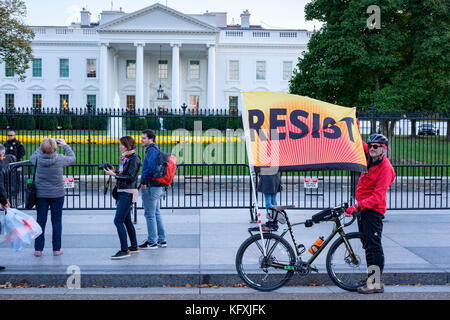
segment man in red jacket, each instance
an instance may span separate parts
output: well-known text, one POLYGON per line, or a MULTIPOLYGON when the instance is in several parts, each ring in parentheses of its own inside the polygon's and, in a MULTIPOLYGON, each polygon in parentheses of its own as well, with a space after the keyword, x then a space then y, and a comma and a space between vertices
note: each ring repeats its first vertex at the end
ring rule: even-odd
MULTIPOLYGON (((372 134, 368 139, 367 144, 363 142, 364 149, 368 160, 368 172, 361 174, 355 194, 357 203, 347 209, 346 213, 349 217, 356 212, 361 210, 361 214, 358 218, 358 223, 359 231, 363 233, 365 237, 363 245, 366 252, 366 257, 367 267, 376 266, 379 270, 380 280, 384 265, 384 255, 381 241, 383 225, 382 220, 386 211, 386 194, 395 177, 395 173, 391 164, 386 155, 388 144, 388 139, 384 136, 380 134, 372 134)), ((366 284, 357 289, 359 293, 379 293, 384 292, 384 285, 381 283, 374 285, 370 285, 366 284)))

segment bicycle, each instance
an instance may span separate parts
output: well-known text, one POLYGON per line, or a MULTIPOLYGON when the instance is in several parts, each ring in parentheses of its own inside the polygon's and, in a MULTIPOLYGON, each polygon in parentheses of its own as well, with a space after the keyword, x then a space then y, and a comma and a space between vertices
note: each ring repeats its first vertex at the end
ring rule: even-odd
POLYGON ((259 227, 249 228, 250 237, 243 242, 237 252, 235 262, 237 271, 242 280, 251 288, 261 291, 270 291, 278 289, 287 283, 295 273, 302 277, 309 275, 312 271, 319 272, 313 263, 338 233, 339 238, 332 243, 326 258, 326 266, 327 272, 333 282, 339 287, 348 291, 357 291, 357 288, 364 285, 367 278, 367 268, 363 260, 365 260, 365 252, 363 246, 364 237, 362 233, 358 232, 345 233, 343 229, 353 223, 359 213, 355 213, 349 223, 340 223, 349 204, 345 203, 337 207, 322 210, 303 222, 291 224, 285 210, 295 206, 277 206, 271 208, 274 216, 274 220, 288 225, 280 236, 272 231, 262 232, 264 241, 262 241, 259 227), (335 226, 331 233, 306 262, 300 256, 306 251, 303 244, 297 245, 293 232, 293 227, 304 224, 307 228, 322 222, 334 222, 335 226), (296 251, 284 237, 289 232, 296 251))

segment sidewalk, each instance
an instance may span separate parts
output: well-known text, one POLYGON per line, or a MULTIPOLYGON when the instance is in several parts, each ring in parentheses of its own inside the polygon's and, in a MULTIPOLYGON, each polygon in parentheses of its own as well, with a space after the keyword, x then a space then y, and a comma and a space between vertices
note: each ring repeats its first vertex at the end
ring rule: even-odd
MULTIPOLYGON (((124 260, 114 261, 109 258, 119 250, 119 242, 113 222, 114 212, 110 210, 82 211, 63 211, 63 243, 64 255, 53 258, 51 244, 51 224, 49 218, 46 230, 46 247, 42 257, 36 258, 32 247, 15 253, 6 242, 0 243, 0 265, 5 265, 7 269, 0 273, 0 285, 9 282, 17 285, 24 280, 31 286, 48 285, 48 286, 65 285, 68 277, 67 268, 72 265, 80 266, 82 287, 102 286, 115 287, 131 287, 197 284, 231 285, 243 283, 237 274, 234 263, 236 252, 240 245, 249 235, 247 230, 250 226, 248 209, 228 209, 224 210, 202 209, 162 210, 167 235, 168 247, 155 250, 145 250, 124 260)), ((441 285, 449 283, 450 261, 450 214, 447 210, 432 210, 398 211, 393 210, 388 212, 384 221, 383 242, 386 263, 383 278, 384 283, 393 285, 404 284, 441 285)), ((297 241, 304 244, 307 249, 320 235, 328 235, 333 225, 329 223, 322 223, 311 228, 299 226, 294 229, 297 241)), ((306 285, 315 282, 326 285, 332 284, 326 272, 325 263, 326 251, 314 262, 319 269, 319 274, 312 274, 305 278, 294 276, 288 285, 306 285)), ((136 228, 139 244, 146 239, 146 225, 142 210, 139 210, 136 228)), ((316 212, 311 210, 292 210, 288 213, 292 222, 303 221, 316 212)), ((347 232, 356 231, 356 223, 347 228, 347 232)), ((24 211, 34 215, 36 211, 24 211)))

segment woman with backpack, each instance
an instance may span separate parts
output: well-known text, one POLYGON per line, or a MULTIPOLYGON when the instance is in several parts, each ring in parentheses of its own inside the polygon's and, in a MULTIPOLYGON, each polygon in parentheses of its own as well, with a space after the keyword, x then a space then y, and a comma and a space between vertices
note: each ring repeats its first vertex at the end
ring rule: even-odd
POLYGON ((103 169, 107 174, 116 178, 117 184, 117 203, 116 214, 114 220, 120 240, 121 249, 110 258, 114 260, 123 259, 130 256, 133 253, 138 253, 139 249, 136 236, 136 232, 131 219, 131 212, 132 206, 137 200, 138 194, 137 183, 139 171, 141 163, 139 157, 136 153, 136 145, 134 139, 128 135, 120 138, 120 149, 121 153, 119 169, 116 173, 113 166, 107 169, 103 169), (131 245, 128 248, 127 233, 130 239, 131 245))

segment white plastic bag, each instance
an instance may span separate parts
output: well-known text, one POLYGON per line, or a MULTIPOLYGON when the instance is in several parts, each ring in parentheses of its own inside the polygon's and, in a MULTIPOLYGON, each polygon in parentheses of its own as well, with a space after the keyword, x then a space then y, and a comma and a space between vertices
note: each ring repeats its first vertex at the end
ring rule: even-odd
POLYGON ((29 246, 33 240, 39 236, 42 232, 41 228, 34 218, 16 209, 10 208, 7 212, 4 223, 5 227, 5 236, 6 240, 10 243, 11 247, 17 251, 29 246))

